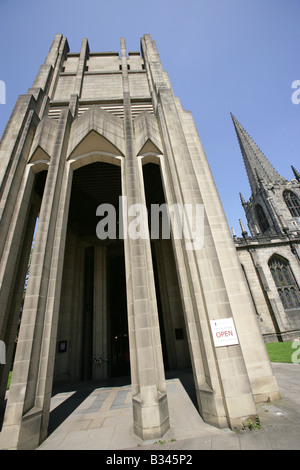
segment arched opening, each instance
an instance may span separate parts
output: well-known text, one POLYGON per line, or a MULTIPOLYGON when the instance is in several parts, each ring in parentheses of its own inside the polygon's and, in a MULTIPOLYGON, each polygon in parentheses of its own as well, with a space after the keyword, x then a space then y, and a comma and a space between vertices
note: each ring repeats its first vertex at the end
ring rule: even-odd
POLYGON ((116 229, 116 237, 98 238, 97 226, 102 218, 97 215, 97 208, 105 204, 103 215, 107 216, 107 209, 112 211, 117 228, 119 224, 119 198, 122 193, 120 160, 111 157, 111 164, 103 160, 99 154, 98 161, 80 167, 77 160, 73 176, 68 221, 58 328, 54 378, 54 382, 90 380, 104 381, 109 378, 129 375, 129 356, 125 272, 124 244, 116 229))
MULTIPOLYGON (((166 236, 166 232, 162 233, 162 226, 163 210, 161 214, 159 230, 152 230, 151 237, 151 248, 155 282, 162 346, 165 370, 168 371, 189 369, 191 364, 180 291, 171 236, 166 236)), ((157 225, 151 218, 157 215, 157 211, 151 211, 154 204, 157 208, 166 203, 159 164, 153 163, 148 159, 143 166, 143 172, 145 193, 148 215, 148 220, 150 229, 157 225)))
POLYGON ((255 215, 258 222, 258 224, 262 233, 266 232, 269 229, 270 225, 263 209, 261 205, 260 204, 256 204, 255 207, 255 215))
POLYGON ((151 214, 151 206, 156 204, 157 208, 166 202, 165 192, 162 180, 160 162, 158 157, 148 156, 142 158, 145 194, 148 214, 148 220, 151 238, 151 250, 154 273, 156 294, 158 310, 162 348, 166 378, 179 378, 194 405, 198 409, 194 378, 192 370, 190 354, 180 289, 173 245, 171 236, 165 236, 168 232, 167 227, 163 222, 164 214, 162 210, 158 231, 156 221, 153 221, 151 215, 158 215, 156 210, 151 214))
MULTIPOLYGON (((42 170, 35 174, 35 175, 31 198, 31 206, 29 210, 25 232, 28 233, 27 241, 24 240, 24 242, 27 246, 23 248, 22 252, 25 257, 24 262, 26 266, 26 270, 24 282, 23 292, 20 310, 20 316, 18 322, 18 326, 16 334, 16 343, 17 343, 23 308, 26 295, 27 285, 30 272, 31 261, 35 238, 39 217, 39 213, 45 187, 48 172, 46 170, 42 170), (28 249, 28 245, 31 247, 28 249)), ((14 358, 16 348, 15 346, 14 350, 12 362, 14 358)))
POLYGON ((40 165, 39 168, 35 167, 28 168, 28 173, 23 177, 27 180, 20 190, 24 192, 19 197, 23 199, 21 208, 16 205, 15 210, 22 213, 18 219, 15 226, 10 226, 10 230, 14 233, 13 240, 15 241, 15 245, 9 254, 12 258, 9 262, 12 274, 12 279, 6 311, 4 311, 3 336, 3 340, 6 346, 6 362, 5 366, 0 368, 0 429, 1 427, 1 409, 3 404, 6 391, 9 386, 10 379, 13 368, 19 333, 22 317, 28 278, 30 270, 30 264, 36 228, 42 199, 47 177, 47 170, 43 169, 40 165))
POLYGON ((299 316, 300 310, 300 292, 299 287, 296 281, 290 266, 289 261, 285 258, 277 254, 273 254, 269 260, 268 264, 275 284, 281 301, 283 306, 285 310, 292 313, 297 313, 299 316))
POLYGON ((300 201, 296 194, 294 192, 287 190, 286 189, 283 193, 283 197, 292 217, 300 217, 300 201))
POLYGON ((273 254, 269 259, 268 263, 280 300, 285 312, 289 327, 291 330, 300 328, 300 291, 289 262, 286 258, 277 254, 273 254))

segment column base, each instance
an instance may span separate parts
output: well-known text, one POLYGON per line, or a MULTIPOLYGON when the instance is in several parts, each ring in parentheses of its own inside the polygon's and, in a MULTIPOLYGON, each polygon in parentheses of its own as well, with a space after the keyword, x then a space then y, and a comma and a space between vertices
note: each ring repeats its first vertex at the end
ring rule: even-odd
POLYGON ((134 430, 135 434, 143 440, 146 440, 156 438, 161 438, 167 432, 170 427, 168 405, 166 393, 158 392, 158 400, 151 404, 142 404, 141 395, 139 394, 132 398, 133 410, 134 430))
POLYGON ((1 435, 1 449, 6 450, 35 450, 40 443, 40 438, 42 413, 42 409, 35 407, 22 417, 20 424, 6 424, 4 423, 1 435))
POLYGON ((221 395, 217 396, 210 388, 207 384, 202 384, 201 388, 198 388, 198 401, 199 411, 202 418, 206 423, 221 429, 223 428, 238 429, 242 429, 248 425, 249 419, 255 421, 257 414, 254 398, 251 394, 247 394, 234 397, 226 397, 225 399, 221 395), (224 406, 224 400, 226 400, 226 410, 224 406))

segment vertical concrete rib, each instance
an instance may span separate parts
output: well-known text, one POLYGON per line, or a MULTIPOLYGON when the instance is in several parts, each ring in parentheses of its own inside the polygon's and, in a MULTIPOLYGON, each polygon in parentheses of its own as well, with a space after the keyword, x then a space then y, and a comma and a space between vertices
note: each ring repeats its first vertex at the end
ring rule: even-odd
POLYGON ((24 283, 32 241, 34 228, 39 204, 35 204, 31 196, 34 182, 34 175, 31 169, 27 166, 18 194, 18 198, 14 208, 14 214, 12 218, 9 230, 9 234, 6 238, 6 243, 4 252, 1 260, 0 295, 0 339, 4 341, 7 347, 6 354, 6 366, 0 368, 0 410, 3 406, 7 385, 8 376, 13 358, 13 354, 15 346, 15 338, 20 315, 20 310, 21 302, 24 290, 24 283))
MULTIPOLYGON (((129 319, 129 332, 133 386, 133 407, 135 432, 144 439, 155 437, 161 437, 169 427, 169 418, 159 328, 153 270, 151 260, 147 254, 151 248, 149 240, 139 238, 134 240, 129 238, 125 240, 127 253, 126 260, 127 294, 129 301, 128 309, 129 319)), ((128 208, 134 204, 140 204, 144 201, 143 183, 141 179, 134 147, 134 141, 131 110, 130 90, 127 63, 125 40, 121 38, 121 57, 123 84, 126 151, 124 166, 123 185, 127 198, 128 208)), ((130 216, 128 220, 130 225, 130 216)))
POLYGON ((65 237, 55 237, 58 220, 59 203, 63 184, 67 184, 63 180, 66 147, 68 139, 71 116, 68 110, 64 110, 60 117, 56 142, 50 164, 43 197, 33 254, 19 337, 7 406, 1 437, 2 448, 36 448, 40 441, 41 423, 43 412, 43 403, 45 394, 51 392, 47 388, 48 368, 50 361, 54 362, 54 352, 49 354, 55 338, 52 334, 55 323, 52 313, 56 301, 56 308, 59 297, 59 293, 52 290, 51 280, 53 275, 53 264, 57 259, 55 252, 57 239, 64 246, 65 237), (42 382, 44 382, 42 394, 40 391, 42 382))
POLYGON ((88 59, 89 49, 88 40, 83 38, 82 42, 80 54, 77 69, 75 82, 74 89, 73 93, 77 95, 80 97, 82 88, 84 73, 86 65, 86 60, 88 59))

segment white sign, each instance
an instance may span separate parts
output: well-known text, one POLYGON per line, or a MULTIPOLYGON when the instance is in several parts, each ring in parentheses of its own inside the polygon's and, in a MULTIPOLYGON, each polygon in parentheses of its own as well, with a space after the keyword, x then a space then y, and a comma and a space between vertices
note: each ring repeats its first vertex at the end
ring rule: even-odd
POLYGON ((6 350, 5 343, 2 341, 0 341, 0 364, 6 364, 6 350))
POLYGON ((212 320, 210 322, 215 347, 219 347, 232 345, 239 344, 239 343, 234 323, 232 318, 226 318, 222 319, 212 320))

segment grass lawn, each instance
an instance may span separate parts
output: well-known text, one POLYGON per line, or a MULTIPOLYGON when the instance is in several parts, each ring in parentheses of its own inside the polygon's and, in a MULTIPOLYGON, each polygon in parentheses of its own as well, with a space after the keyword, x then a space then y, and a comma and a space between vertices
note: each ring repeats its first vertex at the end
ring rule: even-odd
MULTIPOLYGON (((294 359, 297 355, 297 352, 296 352, 298 348, 292 348, 293 341, 287 341, 289 342, 284 342, 266 343, 266 346, 271 362, 293 363, 292 356, 294 353, 294 359)), ((298 353, 298 358, 300 355, 300 353, 298 353)), ((299 348, 300 346, 300 341, 299 343, 299 348)))
POLYGON ((11 379, 12 371, 10 371, 7 385, 7 390, 9 390, 10 386, 11 379))

